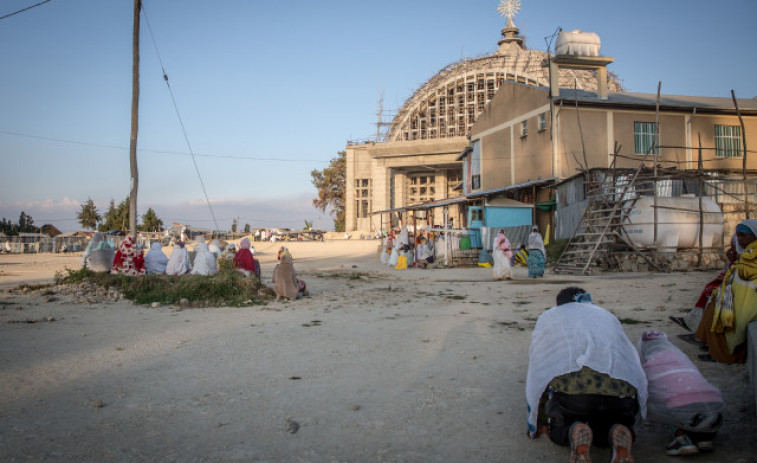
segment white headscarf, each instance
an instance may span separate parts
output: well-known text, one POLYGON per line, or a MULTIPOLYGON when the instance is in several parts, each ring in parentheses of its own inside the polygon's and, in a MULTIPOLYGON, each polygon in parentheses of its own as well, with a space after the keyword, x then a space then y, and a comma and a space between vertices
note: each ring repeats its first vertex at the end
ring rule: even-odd
POLYGON ((208 245, 204 243, 198 243, 193 247, 196 252, 194 262, 194 266, 191 272, 192 274, 207 275, 213 275, 217 272, 216 255, 209 251, 208 245))
POLYGON ((214 239, 211 244, 208 246, 210 251, 211 252, 215 254, 216 258, 220 257, 221 253, 221 245, 219 241, 220 240, 214 239))
POLYGON ((173 249, 168 261, 166 269, 166 274, 171 275, 182 275, 188 273, 191 269, 188 251, 185 247, 176 244, 173 249))
POLYGON ((153 242, 145 257, 145 268, 147 274, 162 274, 166 273, 166 268, 168 261, 168 259, 162 250, 162 246, 160 242, 153 242))
POLYGON ((528 239, 528 250, 535 249, 539 249, 546 257, 546 252, 542 236, 538 231, 538 227, 533 227, 528 239))

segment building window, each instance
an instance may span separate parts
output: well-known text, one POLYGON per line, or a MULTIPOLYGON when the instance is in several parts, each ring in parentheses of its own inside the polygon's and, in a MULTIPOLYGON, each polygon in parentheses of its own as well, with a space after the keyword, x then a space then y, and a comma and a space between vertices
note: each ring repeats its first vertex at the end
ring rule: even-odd
POLYGON ((635 154, 644 155, 648 153, 651 154, 659 154, 659 147, 655 147, 656 133, 656 124, 652 122, 634 122, 634 150, 635 154))
POLYGON ((716 157, 741 157, 742 153, 741 142, 741 127, 737 126, 733 126, 715 125, 715 139, 716 157))
POLYGON ((474 221, 483 221, 483 209, 481 208, 472 208, 471 211, 471 220, 474 221))
POLYGON ((355 179, 355 202, 356 218, 368 218, 371 210, 371 179, 355 179))
POLYGON ((433 200, 435 199, 435 175, 419 174, 410 174, 408 177, 408 181, 407 204, 411 205, 433 200))
POLYGON ((529 121, 525 120, 521 122, 521 137, 524 137, 528 135, 528 122, 529 121))
POLYGON ((543 113, 538 116, 538 130, 543 132, 546 128, 546 113, 543 113))

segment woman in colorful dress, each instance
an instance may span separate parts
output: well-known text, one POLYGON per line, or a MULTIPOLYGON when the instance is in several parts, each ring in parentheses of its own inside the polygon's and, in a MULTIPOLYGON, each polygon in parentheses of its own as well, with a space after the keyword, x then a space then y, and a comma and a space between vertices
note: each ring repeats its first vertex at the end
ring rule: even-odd
POLYGON ((528 239, 528 274, 529 278, 543 277, 545 269, 546 256, 546 252, 542 236, 539 232, 537 226, 533 226, 528 239))
POLYGON ((493 275, 495 279, 499 280, 504 278, 508 279, 512 279, 511 260, 513 254, 511 250, 511 244, 505 235, 503 230, 500 229, 493 243, 493 259, 494 263, 493 268, 493 275))
POLYGON ((121 274, 129 276, 136 276, 145 274, 145 266, 143 253, 136 245, 132 236, 127 236, 121 243, 116 253, 111 272, 115 274, 121 274))
POLYGON ((747 219, 738 224, 736 231, 738 243, 743 250, 740 256, 728 270, 720 287, 709 300, 696 333, 696 338, 708 345, 709 354, 700 355, 701 360, 714 360, 721 363, 744 363, 746 358, 746 328, 749 323, 757 319, 757 219, 747 219))

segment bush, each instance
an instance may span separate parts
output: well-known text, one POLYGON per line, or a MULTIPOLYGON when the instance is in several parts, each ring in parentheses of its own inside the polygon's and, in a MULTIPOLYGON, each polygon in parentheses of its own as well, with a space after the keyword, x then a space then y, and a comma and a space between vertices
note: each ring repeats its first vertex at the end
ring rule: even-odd
POLYGON ((261 284, 257 277, 248 278, 233 269, 223 270, 213 276, 197 275, 155 275, 129 276, 104 273, 96 273, 86 268, 73 271, 67 269, 67 275, 56 275, 56 284, 76 284, 86 282, 93 283, 108 289, 115 289, 121 291, 125 297, 139 304, 148 304, 154 302, 165 304, 176 304, 183 298, 191 302, 200 302, 204 305, 228 305, 237 306, 253 304, 264 304, 273 297, 273 292, 267 287, 261 284))

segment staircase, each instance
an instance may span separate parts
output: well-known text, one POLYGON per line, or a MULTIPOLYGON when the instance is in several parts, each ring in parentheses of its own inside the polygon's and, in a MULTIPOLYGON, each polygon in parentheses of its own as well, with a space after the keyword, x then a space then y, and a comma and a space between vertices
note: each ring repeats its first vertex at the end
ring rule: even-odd
POLYGON ((600 259, 614 250, 635 251, 653 268, 658 268, 649 258, 635 247, 629 239, 624 226, 628 221, 628 216, 639 198, 643 195, 654 195, 654 178, 652 172, 643 172, 643 161, 634 172, 588 173, 585 180, 586 196, 588 204, 577 227, 553 269, 557 273, 587 274, 597 267, 600 259))

